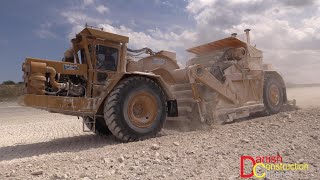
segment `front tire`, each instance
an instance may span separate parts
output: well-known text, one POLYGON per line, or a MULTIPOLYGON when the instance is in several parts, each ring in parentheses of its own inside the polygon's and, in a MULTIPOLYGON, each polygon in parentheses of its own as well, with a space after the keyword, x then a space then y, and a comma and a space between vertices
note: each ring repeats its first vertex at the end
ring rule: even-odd
POLYGON ((134 76, 123 80, 118 84, 110 94, 105 102, 104 117, 107 125, 114 136, 121 141, 126 142, 140 140, 155 136, 162 128, 166 118, 166 102, 164 93, 160 87, 152 80, 148 78, 139 76, 134 76))

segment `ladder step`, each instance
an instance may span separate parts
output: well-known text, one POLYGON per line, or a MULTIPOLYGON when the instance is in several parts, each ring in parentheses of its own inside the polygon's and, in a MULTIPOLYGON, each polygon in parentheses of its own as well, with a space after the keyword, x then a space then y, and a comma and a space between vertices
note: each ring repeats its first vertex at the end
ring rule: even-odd
POLYGON ((186 122, 190 122, 191 120, 186 116, 180 116, 176 117, 167 117, 167 121, 175 121, 186 122))
POLYGON ((174 95, 178 98, 176 99, 188 98, 193 97, 192 92, 192 90, 186 90, 182 91, 178 91, 174 92, 174 95))
POLYGON ((179 107, 178 105, 178 114, 181 115, 186 115, 192 112, 192 107, 188 106, 183 106, 179 107))
POLYGON ((191 97, 187 98, 181 98, 177 99, 177 101, 178 107, 183 106, 193 106, 195 102, 193 98, 191 97))
POLYGON ((187 90, 191 90, 191 86, 190 83, 186 83, 184 84, 176 84, 171 86, 172 91, 180 91, 187 90))

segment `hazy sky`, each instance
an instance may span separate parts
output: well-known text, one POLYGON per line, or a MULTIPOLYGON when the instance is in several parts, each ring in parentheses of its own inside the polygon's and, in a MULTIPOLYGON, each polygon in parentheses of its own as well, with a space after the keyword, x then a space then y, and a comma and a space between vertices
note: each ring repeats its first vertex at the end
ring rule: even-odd
POLYGON ((264 51, 264 62, 273 63, 274 67, 282 73, 287 82, 302 83, 320 83, 320 26, 320 0, 283 0, 279 1, 273 0, 172 0, 168 1, 154 0, 60 0, 51 1, 39 0, 2 0, 0 8, 0 18, 1 22, 0 35, 0 82, 10 79, 21 82, 21 64, 27 56, 56 60, 60 60, 65 49, 70 46, 70 39, 83 28, 85 23, 101 27, 108 31, 129 36, 129 47, 134 48, 150 47, 156 51, 164 49, 177 52, 179 62, 184 65, 188 57, 184 50, 193 46, 213 41, 228 36, 233 32, 242 33, 245 28, 251 28, 252 43, 264 51))

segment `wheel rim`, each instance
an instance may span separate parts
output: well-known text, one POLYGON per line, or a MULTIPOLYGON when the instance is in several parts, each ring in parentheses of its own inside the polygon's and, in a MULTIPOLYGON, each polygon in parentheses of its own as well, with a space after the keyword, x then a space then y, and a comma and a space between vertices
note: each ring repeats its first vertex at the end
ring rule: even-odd
POLYGON ((271 104, 274 106, 278 105, 280 101, 280 92, 278 87, 274 84, 272 84, 269 90, 270 100, 271 104))
POLYGON ((155 120, 157 115, 158 107, 157 102, 155 97, 149 93, 144 91, 135 94, 131 97, 128 103, 128 113, 127 111, 130 120, 134 125, 141 128, 145 128, 150 127, 155 120))

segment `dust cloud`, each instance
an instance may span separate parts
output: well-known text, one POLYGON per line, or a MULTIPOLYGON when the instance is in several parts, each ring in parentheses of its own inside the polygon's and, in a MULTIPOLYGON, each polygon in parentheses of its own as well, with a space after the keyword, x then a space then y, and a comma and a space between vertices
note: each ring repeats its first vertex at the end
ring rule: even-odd
POLYGON ((287 88, 287 95, 289 100, 291 100, 296 99, 297 105, 298 106, 302 108, 313 107, 320 107, 320 87, 297 87, 293 88, 287 88))

